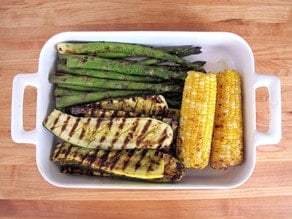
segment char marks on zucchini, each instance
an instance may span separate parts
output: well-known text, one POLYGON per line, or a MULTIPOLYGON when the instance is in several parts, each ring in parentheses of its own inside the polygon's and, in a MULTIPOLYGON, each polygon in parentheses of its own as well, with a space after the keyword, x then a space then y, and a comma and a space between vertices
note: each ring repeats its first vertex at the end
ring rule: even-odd
POLYGON ((82 147, 106 149, 111 149, 115 150, 119 149, 150 148, 154 149, 171 147, 170 146, 173 140, 173 131, 170 125, 156 119, 144 117, 122 118, 107 118, 77 117, 63 113, 55 109, 44 122, 44 126, 55 135, 63 140, 82 147))
POLYGON ((122 150, 111 151, 91 149, 79 147, 65 142, 57 144, 53 152, 52 161, 60 163, 61 171, 70 174, 82 174, 98 176, 119 176, 136 179, 158 182, 179 182, 185 174, 183 166, 180 161, 168 154, 166 154, 158 150, 146 149, 122 150))

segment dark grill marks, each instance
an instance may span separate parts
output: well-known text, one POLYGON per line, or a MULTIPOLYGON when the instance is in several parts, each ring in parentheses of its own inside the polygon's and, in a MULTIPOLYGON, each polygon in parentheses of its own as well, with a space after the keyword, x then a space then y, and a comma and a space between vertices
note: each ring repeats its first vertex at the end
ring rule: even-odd
POLYGON ((81 134, 80 132, 79 138, 80 140, 83 139, 86 129, 87 125, 90 123, 91 119, 92 118, 88 118, 86 122, 82 127, 81 134))
POLYGON ((92 117, 96 117, 96 114, 98 110, 98 108, 95 103, 92 103, 92 104, 85 106, 91 109, 91 113, 90 116, 92 117))
POLYGON ((110 99, 106 102, 109 104, 113 104, 113 99, 110 99))
POLYGON ((135 121, 134 121, 130 131, 125 138, 125 139, 121 148, 124 149, 125 149, 129 141, 133 138, 133 134, 138 126, 139 124, 139 120, 141 119, 137 118, 136 119, 135 121))
POLYGON ((119 128, 120 130, 123 129, 124 126, 126 121, 126 118, 123 118, 119 125, 119 128))
POLYGON ((95 127, 96 129, 96 131, 99 127, 103 119, 101 118, 97 118, 95 127))
POLYGON ((86 107, 87 111, 86 109, 86 114, 85 115, 89 117, 96 117, 94 116, 95 112, 92 108, 86 107))
POLYGON ((98 150, 90 150, 86 155, 82 161, 83 164, 87 166, 91 166, 96 160, 98 152, 98 150))
POLYGON ((158 144, 161 146, 167 137, 167 131, 168 130, 164 129, 162 134, 159 140, 158 139, 158 144))
POLYGON ((73 146, 71 143, 64 154, 64 157, 67 158, 73 146))
POLYGON ((113 139, 112 138, 111 146, 109 147, 113 148, 114 144, 117 142, 119 133, 121 132, 117 131, 113 139))
POLYGON ((131 117, 131 112, 129 111, 125 111, 125 117, 131 117))
POLYGON ((54 130, 55 129, 57 124, 59 120, 59 118, 61 115, 61 113, 59 113, 57 117, 55 119, 51 128, 49 129, 54 130))
MULTIPOLYGON (((117 110, 113 110, 110 112, 113 112, 108 114, 112 114, 108 117, 115 118, 113 117, 118 117, 119 115, 119 111, 117 110)), ((105 109, 105 111, 106 111, 106 110, 105 109)))
POLYGON ((139 147, 139 146, 143 140, 146 136, 145 134, 147 130, 148 130, 150 125, 151 125, 152 121, 151 118, 150 120, 149 118, 143 127, 140 135, 137 139, 137 142, 136 143, 138 147, 139 147))
POLYGON ((58 158, 59 155, 62 149, 61 144, 57 144, 55 149, 54 150, 53 155, 51 159, 53 161, 57 158, 58 158))
MULTIPOLYGON (((100 118, 100 117, 96 119, 96 122, 95 127, 97 131, 99 127, 100 127, 101 123, 103 120, 103 118, 100 118)), ((100 140, 102 143, 105 139, 102 140, 101 138, 100 140)))
POLYGON ((82 165, 86 165, 88 163, 84 162, 88 160, 87 159, 88 156, 91 152, 91 150, 89 151, 85 154, 82 156, 81 157, 80 162, 78 162, 82 165))
MULTIPOLYGON (((115 118, 110 118, 107 122, 106 124, 109 131, 110 131, 111 128, 113 124, 113 119, 115 118)), ((107 133, 105 133, 100 139, 99 143, 101 143, 99 144, 103 143, 107 136, 107 133)))
POLYGON ((69 133, 69 137, 71 138, 74 134, 75 130, 78 125, 80 121, 80 118, 77 118, 73 126, 72 127, 72 128, 69 133))
POLYGON ((57 143, 52 160, 61 162, 63 161, 66 163, 61 163, 61 171, 69 173, 104 176, 103 175, 109 176, 116 175, 112 173, 118 163, 122 163, 121 170, 125 171, 129 165, 137 171, 142 166, 142 162, 147 156, 147 166, 143 166, 143 168, 148 168, 146 173, 153 172, 162 159, 164 159, 164 172, 162 178, 149 180, 151 181, 164 182, 177 182, 183 177, 184 173, 183 165, 177 160, 171 156, 160 151, 143 149, 109 151, 91 149, 87 150, 65 143, 57 143), (134 159, 137 162, 133 163, 134 159))
POLYGON ((123 165, 122 170, 125 170, 127 167, 130 161, 130 160, 134 154, 136 150, 125 150, 127 154, 127 158, 129 159, 125 159, 123 162, 123 165))
POLYGON ((108 129, 110 130, 113 124, 113 122, 114 118, 110 118, 107 124, 108 129))
POLYGON ((100 138, 99 143, 101 145, 103 143, 106 138, 106 136, 104 135, 100 138))
POLYGON ((138 102, 138 98, 133 97, 129 99, 135 103, 135 104, 133 108, 133 110, 135 113, 137 108, 138 102))
POLYGON ((100 158, 95 161, 97 161, 96 165, 100 167, 99 168, 103 167, 108 158, 110 151, 103 151, 103 153, 100 157, 100 158))
POLYGON ((65 130, 71 117, 68 115, 62 126, 61 131, 60 135, 64 130, 65 130))
POLYGON ((149 165, 147 171, 148 172, 152 171, 154 170, 153 166, 159 164, 159 162, 162 158, 163 160, 163 154, 161 153, 157 150, 158 151, 155 151, 154 155, 153 159, 150 159, 149 165), (158 156, 158 161, 154 159, 154 158, 158 156), (159 153, 156 153, 157 152, 159 153))
POLYGON ((73 166, 66 165, 62 165, 61 168, 61 172, 63 173, 77 175, 85 175, 94 176, 93 171, 86 169, 81 168, 73 166))
POLYGON ((113 148, 115 143, 117 142, 119 134, 120 134, 120 131, 124 126, 126 119, 127 118, 122 118, 122 119, 119 124, 118 129, 118 130, 115 134, 114 138, 112 140, 110 147, 113 148))
POLYGON ((96 109, 95 111, 95 115, 99 117, 104 118, 105 116, 105 110, 103 109, 96 109))
POLYGON ((90 117, 94 117, 94 118, 98 117, 102 117, 99 115, 101 114, 99 109, 93 108, 89 108, 90 113, 87 115, 90 117))
POLYGON ((124 153, 123 152, 122 150, 118 151, 115 151, 115 153, 111 159, 111 162, 110 160, 109 167, 111 171, 115 166, 119 160, 120 156, 124 153))
POLYGON ((99 102, 96 102, 92 103, 85 106, 93 109, 91 110, 94 111, 101 108, 101 103, 99 102))
POLYGON ((95 108, 90 108, 90 114, 87 114, 91 117, 99 117, 99 113, 98 115, 99 111, 99 110, 95 108))
POLYGON ((142 150, 142 152, 140 154, 140 159, 136 162, 135 166, 135 170, 136 170, 141 167, 141 162, 144 158, 147 153, 147 150, 142 150))

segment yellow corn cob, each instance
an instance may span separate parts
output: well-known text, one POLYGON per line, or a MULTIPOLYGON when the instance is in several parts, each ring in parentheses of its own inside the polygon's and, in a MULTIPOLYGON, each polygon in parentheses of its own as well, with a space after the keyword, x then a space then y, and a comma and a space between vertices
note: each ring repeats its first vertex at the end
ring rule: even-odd
POLYGON ((242 115, 241 84, 240 75, 238 72, 231 70, 227 70, 217 74, 217 99, 215 115, 213 139, 211 149, 211 155, 210 164, 212 168, 216 169, 225 168, 236 165, 241 164, 243 160, 242 120, 242 115))
POLYGON ((211 73, 207 74, 193 71, 189 71, 185 82, 182 102, 180 122, 179 132, 177 142, 177 153, 178 157, 183 163, 186 168, 204 169, 208 165, 209 161, 214 119, 216 100, 216 75, 211 73))

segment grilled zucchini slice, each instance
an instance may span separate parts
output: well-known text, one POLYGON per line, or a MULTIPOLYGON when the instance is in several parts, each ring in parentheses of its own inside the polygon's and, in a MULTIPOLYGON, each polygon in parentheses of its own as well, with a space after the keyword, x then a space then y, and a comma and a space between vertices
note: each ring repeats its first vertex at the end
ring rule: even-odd
POLYGON ((94 112, 97 109, 106 109, 113 110, 124 111, 142 114, 145 114, 149 116, 161 116, 165 115, 168 109, 167 103, 165 99, 162 95, 153 95, 151 96, 144 96, 130 97, 116 98, 104 100, 87 104, 80 106, 76 106, 66 107, 66 111, 70 112, 79 111, 82 109, 87 111, 89 110, 94 112))
POLYGON ((98 176, 119 176, 156 182, 177 182, 181 180, 184 175, 184 168, 180 161, 179 161, 170 155, 157 150, 145 149, 123 150, 114 151, 90 149, 80 147, 64 142, 57 144, 53 152, 52 161, 61 163, 61 172, 73 174, 82 174, 98 176))
POLYGON ((78 146, 90 148, 107 149, 119 150, 120 149, 130 149, 139 148, 144 149, 148 148, 150 149, 169 148, 173 140, 173 131, 170 125, 156 119, 150 118, 134 117, 136 118, 94 118, 90 117, 86 118, 73 116, 54 109, 49 116, 45 119, 43 123, 46 128, 58 137, 63 140, 78 146))

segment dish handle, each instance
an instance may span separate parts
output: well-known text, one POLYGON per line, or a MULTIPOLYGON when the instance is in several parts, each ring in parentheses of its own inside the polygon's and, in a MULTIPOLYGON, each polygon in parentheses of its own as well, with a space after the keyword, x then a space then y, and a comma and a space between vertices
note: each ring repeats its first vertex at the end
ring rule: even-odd
POLYGON ((28 131, 24 130, 23 121, 23 106, 24 92, 26 87, 28 86, 32 86, 38 88, 38 74, 36 73, 31 73, 29 74, 19 74, 14 77, 13 81, 12 92, 11 115, 11 137, 14 142, 18 143, 22 143, 35 144, 36 142, 36 129, 35 129, 28 131))
POLYGON ((261 74, 255 74, 255 90, 260 87, 265 87, 268 89, 269 99, 269 107, 270 113, 269 124, 269 128, 267 132, 260 131, 256 130, 255 135, 255 145, 257 146, 262 145, 266 145, 277 144, 280 142, 281 138, 281 89, 281 83, 279 78, 273 75, 261 74))

